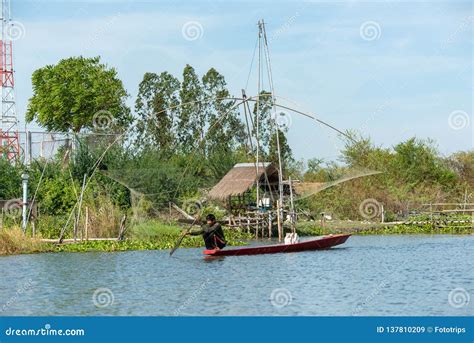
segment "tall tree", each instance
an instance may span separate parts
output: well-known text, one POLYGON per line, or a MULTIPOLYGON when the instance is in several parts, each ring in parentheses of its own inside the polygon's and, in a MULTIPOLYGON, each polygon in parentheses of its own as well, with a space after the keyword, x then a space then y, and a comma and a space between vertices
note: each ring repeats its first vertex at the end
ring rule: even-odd
POLYGON ((176 138, 176 133, 175 126, 179 111, 178 107, 180 102, 179 96, 180 82, 172 75, 167 72, 163 72, 159 75, 152 73, 146 73, 142 81, 139 86, 139 91, 135 106, 136 111, 140 119, 137 123, 136 127, 138 134, 137 140, 142 144, 153 146, 157 146, 162 152, 167 153, 171 151, 174 147, 176 138))
POLYGON ((206 120, 203 102, 203 94, 202 85, 193 67, 186 65, 183 71, 183 79, 180 90, 181 108, 177 125, 177 135, 180 147, 182 152, 187 153, 195 150, 200 144, 204 136, 204 132, 206 120))
POLYGON ((280 146, 282 169, 283 173, 287 174, 290 164, 294 162, 291 149, 287 141, 286 134, 288 127, 278 124, 276 116, 281 115, 279 112, 274 112, 271 93, 264 90, 260 94, 258 105, 256 102, 254 108, 253 130, 255 137, 257 129, 256 125, 258 113, 259 129, 258 138, 263 157, 274 164, 278 165, 279 161, 278 156, 278 150, 277 129, 280 146))
POLYGON ((474 149, 469 151, 460 151, 453 154, 448 158, 447 163, 450 168, 455 171, 461 180, 474 189, 474 149))
POLYGON ((432 140, 420 140, 415 138, 411 138, 404 142, 398 144, 394 147, 395 155, 394 163, 395 163, 397 175, 405 182, 414 186, 421 183, 436 183, 444 185, 450 185, 455 178, 455 174, 445 166, 432 140))
POLYGON ((274 125, 275 123, 273 116, 272 109, 272 100, 271 93, 265 91, 261 91, 260 96, 257 102, 255 102, 253 112, 253 136, 257 138, 257 118, 258 120, 258 138, 261 150, 264 152, 268 153, 268 147, 270 143, 270 140, 275 129, 274 125))
MULTIPOLYGON (((294 160, 292 155, 292 151, 289 145, 285 134, 282 130, 278 129, 278 139, 280 147, 280 152, 283 174, 285 178, 289 168, 291 164, 294 160)), ((278 154, 277 134, 276 132, 271 135, 269 144, 268 153, 268 160, 278 166, 279 161, 278 154)))
POLYGON ((78 133, 82 129, 101 130, 113 130, 122 129, 132 122, 131 110, 126 106, 125 101, 128 95, 120 79, 118 79, 116 70, 100 63, 100 57, 90 58, 85 58, 81 56, 61 60, 55 65, 48 65, 35 71, 32 76, 33 94, 29 101, 26 117, 27 122, 36 120, 39 125, 51 131, 72 132, 78 133))
POLYGON ((238 147, 245 142, 245 132, 243 124, 240 119, 238 109, 234 108, 236 102, 230 99, 230 94, 226 87, 226 83, 223 75, 212 67, 202 78, 202 82, 204 90, 204 94, 206 101, 203 103, 206 120, 208 126, 206 132, 206 150, 210 155, 219 151, 227 153, 238 147))

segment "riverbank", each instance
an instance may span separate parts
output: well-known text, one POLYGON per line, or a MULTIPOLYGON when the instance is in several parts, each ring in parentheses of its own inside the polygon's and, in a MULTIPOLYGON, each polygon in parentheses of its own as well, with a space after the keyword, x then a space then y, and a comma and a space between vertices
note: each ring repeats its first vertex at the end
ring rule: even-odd
POLYGON ((423 223, 423 224, 395 222, 389 223, 378 223, 363 221, 336 221, 325 222, 322 226, 320 222, 302 222, 298 224, 297 231, 300 236, 312 236, 342 233, 349 233, 355 235, 370 235, 413 234, 458 234, 462 235, 474 233, 474 223, 465 222, 460 225, 454 225, 434 223, 432 224, 423 223))
MULTIPOLYGON (((173 223, 164 223, 157 221, 147 221, 132 227, 123 241, 113 240, 85 240, 60 244, 43 240, 39 237, 33 238, 25 234, 18 228, 0 229, 0 255, 7 255, 49 252, 88 252, 93 251, 110 252, 136 250, 158 250, 171 249, 179 238, 183 228, 173 223)), ((372 235, 449 234, 470 235, 474 233, 473 226, 451 227, 436 227, 432 225, 422 225, 404 224, 376 223, 344 221, 336 221, 322 225, 315 222, 302 222, 298 224, 297 231, 300 236, 319 236, 338 233, 350 233, 354 235, 372 235)), ((228 241, 228 246, 241 246, 246 245, 248 240, 253 239, 254 235, 242 230, 224 228, 225 234, 228 241)), ((198 248, 203 247, 202 237, 198 236, 189 236, 184 238, 181 248, 198 248)))
MULTIPOLYGON (((0 230, 0 255, 27 254, 31 253, 52 252, 81 252, 96 251, 109 252, 135 250, 154 250, 171 249, 175 244, 181 235, 183 228, 173 224, 167 224, 151 221, 134 226, 126 235, 123 241, 113 240, 80 240, 74 243, 70 242, 62 244, 59 244, 48 241, 44 241, 39 237, 33 238, 27 235, 25 236, 20 228, 13 228, 9 229, 5 228, 0 230)), ((254 237, 243 231, 224 229, 225 235, 229 246, 241 246, 246 244, 245 241, 254 237)), ((203 242, 201 236, 186 236, 181 243, 181 248, 198 248, 203 246, 203 242)))

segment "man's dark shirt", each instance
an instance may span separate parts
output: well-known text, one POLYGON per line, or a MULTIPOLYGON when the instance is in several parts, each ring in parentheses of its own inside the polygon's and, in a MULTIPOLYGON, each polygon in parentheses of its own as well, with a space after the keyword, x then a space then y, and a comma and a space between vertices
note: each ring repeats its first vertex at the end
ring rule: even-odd
POLYGON ((215 223, 212 225, 206 224, 202 226, 200 230, 193 230, 189 233, 192 235, 202 235, 206 246, 206 249, 211 250, 218 248, 221 249, 225 247, 226 245, 225 237, 221 226, 219 223, 215 223))

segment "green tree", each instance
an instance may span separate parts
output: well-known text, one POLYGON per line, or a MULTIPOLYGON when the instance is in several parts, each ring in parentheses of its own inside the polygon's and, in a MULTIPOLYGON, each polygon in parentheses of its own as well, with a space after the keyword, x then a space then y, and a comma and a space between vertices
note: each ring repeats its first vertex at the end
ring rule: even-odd
POLYGON ((7 159, 0 156, 0 199, 9 199, 21 196, 21 170, 17 167, 10 163, 7 159))
POLYGON ((447 163, 450 168, 458 175, 460 179, 470 187, 474 189, 474 150, 469 151, 461 151, 453 154, 448 158, 447 163))
POLYGON ((138 134, 137 141, 144 145, 156 146, 164 152, 170 152, 174 147, 176 136, 175 126, 179 111, 179 107, 180 101, 179 97, 180 81, 167 72, 163 72, 159 75, 152 73, 146 73, 142 81, 139 86, 139 91, 135 106, 136 111, 140 119, 137 123, 136 127, 138 134))
POLYGON ((270 143, 270 140, 275 129, 273 128, 274 123, 272 111, 272 100, 271 93, 265 91, 261 91, 260 96, 257 102, 255 102, 253 112, 253 131, 252 133, 254 137, 257 137, 257 113, 258 115, 258 139, 260 144, 260 148, 265 152, 268 152, 268 147, 270 143))
POLYGON ((400 143, 394 147, 395 154, 394 165, 397 175, 405 182, 414 186, 422 182, 437 183, 444 186, 450 185, 455 177, 454 173, 445 166, 431 140, 425 141, 412 138, 404 142, 400 143))
POLYGON ((310 182, 325 182, 334 181, 339 178, 344 171, 345 168, 340 166, 335 162, 331 161, 329 162, 325 162, 324 159, 312 158, 307 161, 307 169, 303 176, 304 180, 310 182))
POLYGON ((132 120, 129 109, 125 103, 127 95, 121 80, 118 79, 116 70, 100 63, 100 57, 90 58, 81 57, 65 58, 55 65, 48 65, 35 71, 32 76, 33 94, 29 101, 26 117, 27 122, 35 120, 43 127, 51 131, 72 132, 76 133, 84 129, 116 129, 126 127, 132 120))
POLYGON ((234 108, 235 101, 228 99, 230 94, 226 87, 225 78, 212 67, 202 78, 202 84, 204 89, 205 103, 204 112, 207 124, 206 143, 206 150, 210 156, 217 153, 221 155, 226 154, 237 148, 245 142, 245 128, 239 117, 238 109, 234 108))
POLYGON ((204 136, 204 132, 206 121, 204 107, 202 103, 203 99, 203 92, 202 85, 193 67, 186 65, 183 71, 183 79, 180 92, 181 108, 177 125, 177 134, 180 147, 182 152, 188 153, 195 150, 199 145, 204 136))
POLYGON ((34 195, 37 189, 36 200, 38 203, 41 214, 56 215, 63 215, 69 213, 77 199, 77 192, 80 187, 80 183, 72 178, 68 168, 62 168, 62 160, 58 154, 54 160, 50 161, 39 159, 33 161, 29 168, 28 173, 30 177, 29 184, 30 192, 30 196, 34 195))
MULTIPOLYGON (((292 151, 287 141, 286 135, 282 130, 278 129, 278 137, 280 148, 280 153, 282 166, 282 170, 284 177, 286 177, 290 166, 294 161, 292 154, 292 151)), ((269 146, 268 160, 276 165, 280 164, 279 163, 278 155, 277 132, 271 135, 269 146)))

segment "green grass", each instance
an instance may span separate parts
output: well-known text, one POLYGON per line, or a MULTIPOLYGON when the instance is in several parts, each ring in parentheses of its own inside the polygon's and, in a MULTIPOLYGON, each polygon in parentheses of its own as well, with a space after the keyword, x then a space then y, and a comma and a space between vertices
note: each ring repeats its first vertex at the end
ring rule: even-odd
POLYGON ((421 225, 410 224, 386 225, 380 223, 374 224, 351 222, 350 225, 343 225, 340 223, 336 225, 332 224, 322 227, 316 222, 300 222, 297 227, 297 231, 300 236, 314 236, 339 233, 350 233, 356 235, 379 235, 402 234, 470 234, 474 233, 474 228, 470 226, 456 227, 438 227, 429 224, 421 225))
POLYGON ((24 235, 21 229, 17 227, 7 229, 7 228, 0 229, 0 255, 24 254, 41 252, 48 251, 51 247, 46 244, 42 243, 39 239, 35 239, 24 235))
MULTIPOLYGON (((5 229, 0 230, 0 255, 20 254, 46 252, 87 252, 91 251, 108 252, 136 250, 152 250, 171 249, 176 243, 184 229, 190 227, 186 225, 182 227, 174 223, 169 224, 157 221, 147 221, 131 227, 128 232, 124 241, 87 241, 71 244, 59 244, 45 243, 24 235, 19 228, 5 229)), ((451 227, 435 228, 430 225, 400 225, 384 226, 379 224, 371 227, 367 225, 358 227, 357 222, 352 222, 351 225, 344 226, 340 223, 333 227, 329 226, 321 227, 318 222, 299 222, 297 229, 299 236, 315 236, 347 232, 359 235, 421 234, 473 234, 473 227, 451 227), (338 228, 336 227, 345 227, 345 229, 338 228)), ((236 246, 245 245, 247 240, 255 238, 245 232, 234 229, 223 229, 229 246, 236 246)), ((186 236, 181 244, 181 248, 204 248, 202 236, 186 236)))
POLYGON ((168 235, 177 236, 182 232, 184 228, 177 225, 173 223, 169 224, 157 221, 145 221, 147 222, 140 223, 133 226, 127 234, 132 238, 139 239, 151 239, 168 235))
POLYGON ((379 228, 362 230, 357 232, 358 235, 372 235, 376 234, 380 235, 401 234, 471 234, 474 232, 472 227, 436 227, 432 225, 427 224, 423 225, 403 225, 399 225, 387 226, 379 228))
MULTIPOLYGON (((132 226, 126 234, 126 239, 123 241, 84 241, 76 243, 60 244, 61 245, 43 242, 38 238, 34 239, 28 235, 24 235, 21 230, 17 227, 0 230, 0 255, 22 254, 44 252, 81 252, 98 251, 107 252, 137 250, 152 250, 169 249, 173 248, 180 237, 184 229, 189 228, 188 224, 183 227, 173 223, 169 224, 157 221, 148 221, 132 226)), ((247 240, 253 238, 253 236, 235 229, 231 230, 223 228, 229 246, 238 246, 245 245, 247 240)), ((203 248, 204 244, 201 236, 188 236, 183 239, 181 246, 183 248, 203 248)))
MULTIPOLYGON (((169 249, 173 248, 180 236, 183 230, 190 226, 181 227, 175 224, 168 224, 157 221, 148 221, 133 226, 127 234, 127 239, 123 241, 86 241, 74 244, 65 244, 56 246, 54 251, 63 252, 75 252, 102 251, 106 252, 136 250, 154 250, 169 249)), ((245 240, 253 238, 246 233, 235 230, 223 229, 229 246, 237 246, 246 245, 245 240)), ((204 244, 201 236, 186 236, 182 242, 180 248, 202 248, 204 244)))

